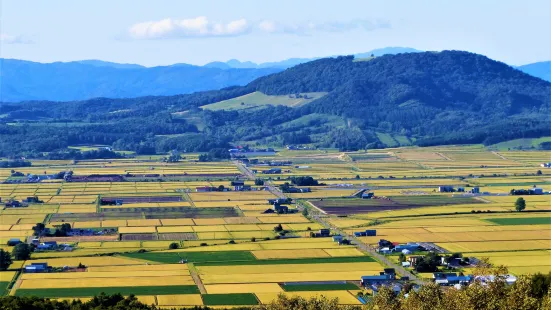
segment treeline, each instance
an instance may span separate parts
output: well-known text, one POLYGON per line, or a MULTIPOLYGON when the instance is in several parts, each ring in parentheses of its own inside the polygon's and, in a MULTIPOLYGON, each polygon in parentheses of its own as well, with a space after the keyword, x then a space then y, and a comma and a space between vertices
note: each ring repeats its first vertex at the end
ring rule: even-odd
POLYGON ((15 160, 4 160, 0 161, 0 168, 12 168, 25 167, 29 167, 33 164, 29 161, 18 159, 15 160))
MULTIPOLYGON (((347 306, 339 305, 338 299, 329 299, 323 296, 306 299, 301 297, 289 297, 282 295, 269 304, 252 307, 232 307, 233 309, 248 310, 256 309, 265 310, 328 310, 332 309, 355 310, 449 310, 508 310, 512 309, 533 310, 546 310, 551 309, 550 275, 537 274, 532 276, 520 276, 514 285, 508 285, 503 276, 496 275, 495 281, 486 283, 476 282, 460 289, 450 288, 444 289, 433 282, 414 289, 413 284, 406 287, 406 293, 397 294, 389 287, 381 287, 373 298, 359 293, 358 296, 367 300, 367 304, 360 306, 347 306)), ((0 298, 0 309, 23 310, 110 310, 150 310, 159 309, 155 306, 143 304, 133 295, 124 298, 121 294, 107 295, 102 293, 85 302, 77 300, 69 301, 59 301, 36 297, 30 297, 8 296, 0 298)), ((209 310, 208 306, 196 306, 182 309, 209 310)))

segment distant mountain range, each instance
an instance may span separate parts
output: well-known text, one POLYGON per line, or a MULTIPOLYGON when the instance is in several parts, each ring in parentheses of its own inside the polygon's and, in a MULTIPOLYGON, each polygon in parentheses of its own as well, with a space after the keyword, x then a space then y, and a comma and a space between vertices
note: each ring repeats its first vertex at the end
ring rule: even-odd
MULTIPOLYGON (((237 68, 277 68, 286 69, 294 66, 300 64, 323 58, 332 57, 336 57, 339 55, 333 55, 331 56, 308 58, 292 58, 276 62, 269 62, 257 64, 249 61, 241 62, 239 60, 233 59, 226 62, 212 62, 205 65, 207 67, 214 67, 222 69, 237 68)), ((372 56, 380 56, 388 54, 413 53, 421 52, 423 51, 412 48, 402 47, 389 47, 385 48, 382 48, 363 53, 354 54, 354 58, 366 58, 372 56)))
POLYGON ((538 77, 544 80, 551 82, 551 61, 542 61, 544 62, 539 62, 516 67, 518 69, 524 72, 533 76, 538 77))
MULTIPOLYGON (((0 59, 0 101, 9 102, 32 100, 43 100, 60 101, 83 100, 98 97, 121 98, 130 98, 144 96, 161 96, 191 93, 206 90, 215 90, 231 86, 240 86, 245 85, 259 77, 282 71, 294 66, 319 59, 319 58, 292 58, 276 62, 257 63, 233 59, 225 62, 212 62, 201 66, 179 63, 168 66, 148 67, 136 64, 126 64, 95 60, 85 60, 68 62, 41 63, 11 59, 0 59)), ((516 67, 522 71, 551 82, 551 62, 547 61, 516 67)), ((387 47, 353 55, 356 59, 389 54, 418 53, 423 51, 406 47, 387 47)))
POLYGON ((121 64, 92 60, 65 63, 59 62, 47 64, 10 59, 0 59, 1 72, 0 101, 9 102, 32 100, 40 100, 61 101, 82 100, 99 97, 122 98, 130 98, 143 96, 184 94, 200 91, 216 89, 237 85, 244 85, 259 77, 281 71, 281 69, 273 68, 251 69, 230 69, 226 70, 182 64, 149 68, 132 64, 121 64))

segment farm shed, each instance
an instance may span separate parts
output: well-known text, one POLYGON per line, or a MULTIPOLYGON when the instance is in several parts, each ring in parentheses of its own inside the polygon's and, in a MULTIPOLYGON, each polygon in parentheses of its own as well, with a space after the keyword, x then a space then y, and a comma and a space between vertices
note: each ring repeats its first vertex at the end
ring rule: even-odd
POLYGON ((24 271, 27 273, 36 273, 47 272, 49 268, 47 263, 31 263, 31 265, 27 265, 24 267, 24 271))
POLYGON ((7 245, 10 246, 14 246, 20 243, 22 243, 22 241, 18 238, 12 238, 8 240, 7 245))

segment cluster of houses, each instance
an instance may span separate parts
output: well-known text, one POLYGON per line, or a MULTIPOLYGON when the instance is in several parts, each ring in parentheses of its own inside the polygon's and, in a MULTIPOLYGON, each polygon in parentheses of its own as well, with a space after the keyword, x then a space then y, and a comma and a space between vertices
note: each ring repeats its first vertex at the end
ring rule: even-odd
POLYGON ((288 150, 313 150, 316 148, 307 146, 299 145, 287 145, 286 148, 288 150))
POLYGON ((396 274, 395 269, 391 268, 385 268, 384 271, 380 272, 379 275, 362 276, 360 279, 361 286, 367 289, 371 289, 373 293, 373 296, 376 296, 379 291, 381 287, 388 287, 392 289, 395 294, 399 294, 403 289, 403 283, 409 280, 409 277, 405 277, 397 278, 396 274))
MULTIPOLYGON (((280 174, 282 173, 282 169, 280 168, 269 168, 271 169, 263 170, 260 172, 263 174, 280 174)), ((253 170, 253 173, 257 173, 257 170, 253 170)))
POLYGON ((346 239, 341 235, 334 235, 333 237, 333 241, 338 243, 340 245, 349 245, 351 244, 350 240, 346 239))
POLYGON ((378 252, 382 254, 401 253, 407 255, 416 252, 426 250, 422 246, 417 243, 409 242, 405 244, 393 243, 385 239, 381 239, 378 243, 378 252))
MULTIPOLYGON (((12 199, 9 200, 3 205, 7 208, 11 208, 28 207, 29 204, 36 203, 43 203, 42 199, 41 201, 37 196, 31 196, 33 197, 28 197, 20 202, 18 200, 12 199)), ((0 204, 1 202, 1 197, 0 199, 0 204)))
POLYGON ((309 235, 314 238, 325 237, 329 237, 331 236, 331 232, 330 229, 321 229, 317 232, 313 232, 309 235))
MULTIPOLYGON (((442 193, 455 192, 466 192, 465 188, 463 187, 458 187, 457 189, 452 186, 439 186, 438 191, 442 193)), ((475 194, 480 194, 480 188, 478 187, 473 187, 471 190, 467 191, 468 193, 475 194)))
POLYGON ((292 165, 292 161, 284 160, 261 160, 257 158, 250 159, 246 158, 242 158, 241 160, 240 158, 240 162, 248 166, 248 165, 265 166, 290 166, 292 165))
POLYGON ((354 236, 357 237, 372 236, 376 236, 376 230, 364 230, 366 231, 354 232, 354 236))
POLYGON ((35 251, 72 251, 73 247, 68 244, 59 244, 55 241, 45 241, 41 243, 38 238, 32 239, 32 243, 35 247, 35 251))
POLYGON ((300 188, 291 186, 284 190, 285 193, 306 193, 311 192, 311 189, 306 187, 300 188))
POLYGON ((268 203, 272 205, 272 208, 265 211, 264 213, 273 213, 284 214, 297 212, 296 208, 294 209, 290 209, 289 206, 284 205, 284 204, 288 204, 292 202, 292 198, 277 198, 275 199, 268 199, 268 203))
POLYGON ((510 192, 511 195, 541 195, 545 194, 544 190, 542 188, 536 187, 534 184, 533 188, 527 189, 521 189, 515 190, 517 189, 512 189, 510 192))
POLYGON ((254 187, 254 189, 251 185, 245 184, 245 180, 234 180, 230 182, 230 187, 218 186, 219 187, 207 186, 200 186, 195 188, 196 193, 197 192, 209 192, 220 191, 224 192, 231 191, 251 191, 262 190, 266 189, 263 187, 258 188, 254 187))
POLYGON ((271 148, 250 148, 242 146, 238 146, 235 148, 229 149, 228 151, 232 157, 239 157, 254 156, 258 156, 275 155, 276 153, 275 149, 271 148))
MULTIPOLYGON (((437 284, 443 286, 464 286, 469 284, 475 281, 485 284, 490 283, 495 281, 495 276, 492 275, 488 276, 480 276, 466 275, 455 273, 449 273, 437 272, 433 274, 433 281, 437 284)), ((517 278, 512 275, 504 275, 504 279, 506 284, 510 285, 516 282, 517 278)))

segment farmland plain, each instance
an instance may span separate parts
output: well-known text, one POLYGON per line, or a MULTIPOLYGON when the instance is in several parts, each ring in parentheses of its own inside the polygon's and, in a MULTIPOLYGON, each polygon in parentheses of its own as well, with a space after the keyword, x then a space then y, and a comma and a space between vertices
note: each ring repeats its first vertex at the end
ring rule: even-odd
POLYGON ((541 187, 548 191, 551 186, 551 174, 538 164, 550 156, 550 152, 528 151, 489 151, 479 146, 424 148, 401 148, 345 153, 334 150, 280 151, 274 156, 257 158, 261 160, 290 161, 292 165, 279 165, 283 172, 277 175, 261 174, 266 167, 260 164, 249 164, 246 169, 257 171, 255 178, 263 179, 266 185, 256 185, 242 173, 243 166, 230 161, 199 163, 192 155, 177 163, 165 163, 142 157, 111 160, 67 161, 33 161, 33 166, 14 169, 24 174, 47 174, 70 170, 83 180, 70 182, 58 179, 46 179, 37 183, 14 182, 9 169, 0 169, 0 195, 3 201, 37 196, 42 202, 19 208, 4 207, 0 212, 0 239, 3 249, 11 252, 14 247, 6 245, 9 239, 30 240, 38 222, 53 230, 66 222, 75 230, 95 233, 73 234, 69 236, 40 236, 41 241, 56 241, 70 246, 71 251, 34 251, 28 261, 15 261, 8 271, 0 272, 0 284, 5 294, 86 299, 100 292, 134 294, 141 300, 164 308, 201 305, 230 306, 268 303, 279 294, 307 297, 321 295, 338 298, 341 304, 360 304, 355 295, 362 275, 377 275, 387 266, 356 245, 340 245, 329 238, 311 238, 311 234, 325 228, 350 234, 367 229, 376 229, 377 237, 349 238, 372 248, 381 238, 400 243, 417 242, 433 244, 448 253, 459 252, 466 256, 479 258, 486 257, 494 264, 506 266, 515 275, 551 271, 551 195, 524 196, 527 209, 517 213, 513 205, 518 197, 509 195, 511 189, 541 187), (275 188, 297 176, 312 176, 321 184, 304 193, 281 193, 275 188), (295 200, 288 206, 297 213, 281 214, 266 211, 272 208, 268 200, 283 195, 295 200), (31 263, 47 263, 59 271, 39 274, 16 273, 21 267, 31 263), (250 191, 235 191, 231 184, 237 177, 252 186, 250 191), (438 186, 462 187, 466 192, 440 193, 438 186), (91 175, 121 175, 112 181, 87 179, 91 175), (354 194, 363 189, 374 193, 376 199, 362 199, 354 194), (116 199, 124 201, 118 206, 101 202, 116 199), (63 266, 71 269, 84 265, 76 272, 63 272, 63 266), (467 193, 477 186, 482 194, 467 193), (218 190, 204 192, 205 187, 218 190))

